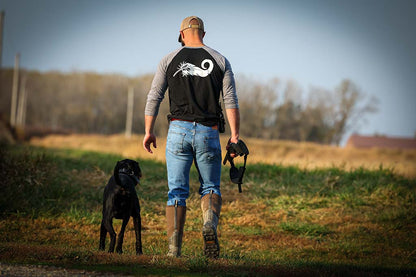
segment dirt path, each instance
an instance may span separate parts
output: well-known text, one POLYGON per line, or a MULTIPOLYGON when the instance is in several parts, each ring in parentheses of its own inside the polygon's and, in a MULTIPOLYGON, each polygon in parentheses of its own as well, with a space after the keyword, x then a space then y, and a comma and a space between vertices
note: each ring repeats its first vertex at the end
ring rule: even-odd
POLYGON ((21 277, 30 276, 37 276, 42 277, 46 276, 51 277, 72 276, 104 276, 108 277, 117 276, 128 276, 119 274, 98 272, 81 270, 70 269, 66 269, 52 266, 30 265, 15 265, 0 263, 0 276, 5 277, 17 276, 21 277))

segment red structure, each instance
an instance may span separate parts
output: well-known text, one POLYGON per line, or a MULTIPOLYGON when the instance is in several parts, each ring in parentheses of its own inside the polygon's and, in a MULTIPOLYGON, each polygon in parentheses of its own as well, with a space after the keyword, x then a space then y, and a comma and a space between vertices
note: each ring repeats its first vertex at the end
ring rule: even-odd
POLYGON ((408 149, 416 149, 416 138, 401 138, 397 137, 375 136, 363 136, 354 134, 351 135, 346 144, 346 147, 365 148, 385 148, 408 149))

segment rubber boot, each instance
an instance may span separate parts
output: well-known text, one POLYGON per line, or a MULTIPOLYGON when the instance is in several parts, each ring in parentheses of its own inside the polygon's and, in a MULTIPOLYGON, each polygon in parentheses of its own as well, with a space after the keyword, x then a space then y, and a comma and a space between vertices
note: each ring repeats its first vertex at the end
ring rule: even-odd
POLYGON ((169 244, 168 256, 173 257, 181 257, 181 251, 182 239, 185 221, 186 215, 186 206, 178 206, 177 203, 173 206, 167 206, 166 209, 167 229, 167 233, 169 244))
POLYGON ((214 194, 211 190, 210 194, 205 195, 201 200, 201 206, 203 214, 203 225, 202 232, 204 243, 204 253, 206 257, 211 258, 218 258, 219 256, 220 248, 217 235, 217 228, 221 209, 222 203, 221 195, 214 194))

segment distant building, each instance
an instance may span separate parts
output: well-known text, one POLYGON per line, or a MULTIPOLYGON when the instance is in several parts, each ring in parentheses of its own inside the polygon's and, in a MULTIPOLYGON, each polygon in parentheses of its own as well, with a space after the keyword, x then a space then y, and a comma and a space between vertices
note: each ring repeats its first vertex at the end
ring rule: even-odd
POLYGON ((354 134, 349 137, 345 147, 366 148, 385 148, 408 149, 416 149, 416 138, 401 138, 397 137, 377 136, 363 136, 354 134))

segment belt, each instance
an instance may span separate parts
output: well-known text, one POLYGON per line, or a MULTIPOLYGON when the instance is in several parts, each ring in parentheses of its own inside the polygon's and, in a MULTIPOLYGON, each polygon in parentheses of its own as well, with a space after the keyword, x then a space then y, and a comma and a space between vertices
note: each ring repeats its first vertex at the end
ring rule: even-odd
MULTIPOLYGON (((192 122, 192 123, 196 121, 194 121, 188 120, 175 118, 171 118, 170 121, 181 121, 192 122)), ((216 125, 212 126, 209 126, 213 128, 211 129, 218 130, 218 126, 216 125)))
POLYGON ((182 121, 191 122, 195 122, 191 120, 179 119, 175 118, 171 118, 171 121, 182 121))

